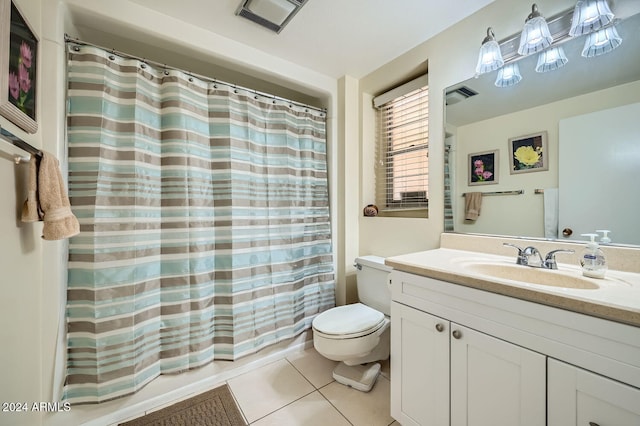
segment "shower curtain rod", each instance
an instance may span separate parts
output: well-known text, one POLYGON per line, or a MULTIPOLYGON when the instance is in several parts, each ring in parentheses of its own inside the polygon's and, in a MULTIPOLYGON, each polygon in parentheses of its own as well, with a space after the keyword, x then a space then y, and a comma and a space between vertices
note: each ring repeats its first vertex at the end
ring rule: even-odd
POLYGON ((328 112, 326 108, 315 107, 271 94, 244 87, 238 85, 188 71, 144 58, 112 49, 92 43, 73 38, 65 33, 64 38, 66 43, 74 43, 99 48, 125 58, 138 60, 144 63, 149 64, 164 69, 168 69, 183 72, 188 75, 210 82, 227 86, 236 89, 245 90, 264 97, 285 102, 324 113, 328 112))

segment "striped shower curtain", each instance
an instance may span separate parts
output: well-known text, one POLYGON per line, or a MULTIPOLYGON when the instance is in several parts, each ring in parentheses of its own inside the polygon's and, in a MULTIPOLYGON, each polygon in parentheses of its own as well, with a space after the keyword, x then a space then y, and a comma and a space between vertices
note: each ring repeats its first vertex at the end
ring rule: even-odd
POLYGON ((67 374, 64 397, 72 403, 99 402, 135 392, 159 375, 194 369, 217 359, 233 360, 294 336, 309 328, 314 316, 334 305, 334 278, 329 217, 325 122, 325 113, 197 78, 176 70, 165 70, 92 47, 68 43, 68 104, 69 192, 72 208, 81 225, 81 233, 69 241, 67 321, 67 374))

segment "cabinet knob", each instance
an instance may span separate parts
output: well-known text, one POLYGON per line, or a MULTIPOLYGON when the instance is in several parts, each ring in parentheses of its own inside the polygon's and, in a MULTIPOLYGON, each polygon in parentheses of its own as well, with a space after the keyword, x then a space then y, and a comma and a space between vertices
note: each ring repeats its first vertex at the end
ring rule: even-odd
POLYGON ((593 422, 589 422, 589 426, 599 426, 597 423, 593 422))
POLYGON ((444 325, 442 323, 438 323, 435 325, 435 329, 439 332, 443 332, 444 330, 444 325))
POLYGON ((454 330, 452 333, 453 337, 456 339, 460 339, 462 336, 462 332, 459 330, 454 330))

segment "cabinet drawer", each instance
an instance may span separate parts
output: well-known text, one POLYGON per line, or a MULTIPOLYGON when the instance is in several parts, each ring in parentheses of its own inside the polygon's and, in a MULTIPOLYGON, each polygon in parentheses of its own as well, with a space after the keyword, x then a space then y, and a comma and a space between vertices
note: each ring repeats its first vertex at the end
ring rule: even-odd
POLYGON ((548 361, 548 426, 570 426, 574 425, 609 426, 640 426, 640 389, 632 387, 551 358, 548 361))

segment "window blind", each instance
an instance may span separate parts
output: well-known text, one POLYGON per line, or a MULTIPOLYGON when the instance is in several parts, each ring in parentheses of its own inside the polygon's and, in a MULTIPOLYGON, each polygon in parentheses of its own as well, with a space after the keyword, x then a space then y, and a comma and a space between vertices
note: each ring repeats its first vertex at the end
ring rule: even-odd
POLYGON ((428 203, 428 88, 425 75, 387 93, 395 93, 392 98, 383 103, 378 100, 389 95, 383 94, 373 100, 377 110, 377 144, 376 167, 376 204, 384 209, 402 209, 427 207, 428 203))

